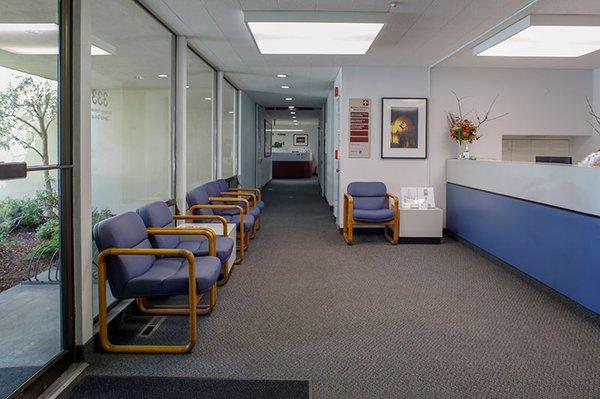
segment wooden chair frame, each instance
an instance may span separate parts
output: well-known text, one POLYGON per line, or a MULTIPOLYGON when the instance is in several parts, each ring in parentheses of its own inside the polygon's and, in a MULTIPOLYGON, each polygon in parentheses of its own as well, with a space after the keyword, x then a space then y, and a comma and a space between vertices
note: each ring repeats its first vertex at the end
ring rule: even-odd
POLYGON ((386 195, 388 209, 390 206, 390 200, 393 200, 392 208, 394 213, 394 216, 392 220, 384 222, 372 222, 356 221, 353 216, 354 204, 354 198, 349 194, 345 192, 344 197, 343 219, 344 219, 343 235, 345 241, 348 245, 352 245, 353 241, 353 230, 355 226, 365 225, 378 226, 376 225, 383 226, 385 237, 390 241, 392 245, 397 245, 399 238, 399 198, 393 194, 387 193, 386 195), (391 235, 389 231, 390 226, 392 230, 391 235))
MULTIPOLYGON (((262 190, 258 188, 250 187, 238 187, 236 188, 230 188, 229 187, 228 192, 240 192, 242 193, 253 194, 255 199, 254 200, 255 207, 258 202, 258 201, 262 201, 262 190)), ((257 222, 256 229, 256 231, 260 230, 261 225, 260 222, 260 217, 257 222)))
MULTIPOLYGON (((244 204, 244 214, 250 214, 250 201, 244 198, 238 196, 234 198, 232 197, 209 197, 209 201, 212 203, 226 202, 235 203, 240 203, 240 202, 244 204)), ((254 222, 252 226, 251 232, 249 238, 254 239, 256 235, 257 229, 258 217, 254 222)))
MULTIPOLYGON (((238 265, 242 263, 244 259, 244 255, 249 246, 249 235, 245 233, 245 230, 243 226, 243 218, 244 212, 241 206, 237 205, 225 205, 203 204, 196 204, 188 209, 188 215, 193 215, 194 211, 202 209, 237 209, 240 214, 240 233, 239 238, 240 244, 238 247, 240 254, 239 258, 237 258, 234 264, 238 265)), ((211 216, 210 214, 205 216, 211 216)))
MULTIPOLYGON (((102 349, 110 353, 173 354, 189 353, 197 342, 197 304, 199 300, 196 290, 196 269, 195 258, 192 252, 184 249, 131 248, 107 248, 100 253, 98 259, 98 290, 99 312, 99 342, 102 349), (108 336, 108 314, 106 288, 107 274, 106 261, 108 257, 117 255, 133 256, 138 255, 148 255, 178 257, 185 258, 188 263, 188 306, 179 305, 178 309, 170 308, 154 308, 151 314, 170 315, 189 315, 189 339, 187 344, 183 345, 119 345, 111 343, 108 336)), ((205 235, 209 240, 209 255, 216 256, 215 235, 212 231, 205 229, 148 228, 148 234, 173 235, 205 235)), ((217 296, 216 283, 210 290, 210 312, 215 307, 217 296)), ((202 307, 200 311, 206 311, 202 307)))
MULTIPOLYGON (((217 215, 173 215, 173 220, 195 221, 210 220, 218 220, 222 223, 223 227, 223 237, 228 237, 228 225, 227 221, 223 216, 217 215)), ((228 281, 231 274, 231 268, 228 272, 227 267, 224 267, 223 272, 223 278, 217 282, 218 287, 219 286, 225 285, 228 281)))
MULTIPOLYGON (((249 202, 251 207, 256 207, 258 202, 256 194, 250 192, 244 191, 226 191, 221 193, 222 196, 227 196, 246 199, 244 198, 246 197, 250 198, 249 202)), ((252 232, 251 239, 255 238, 257 231, 260 230, 260 217, 255 219, 255 222, 253 226, 252 232)))

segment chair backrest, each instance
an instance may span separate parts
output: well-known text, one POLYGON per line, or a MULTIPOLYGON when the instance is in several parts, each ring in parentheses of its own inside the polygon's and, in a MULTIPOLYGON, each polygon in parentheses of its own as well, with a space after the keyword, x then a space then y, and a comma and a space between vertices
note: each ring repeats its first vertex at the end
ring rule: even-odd
POLYGON ((370 210, 387 208, 387 197, 386 199, 387 189, 384 183, 380 182, 353 182, 348 185, 347 192, 354 198, 354 208, 359 209, 370 210))
MULTIPOLYGON (((209 195, 206 189, 203 184, 203 186, 199 186, 186 193, 186 201, 189 208, 195 205, 206 205, 210 203, 209 199, 209 195)), ((212 209, 200 209, 193 212, 198 215, 213 215, 214 213, 212 209)))
MULTIPOLYGON (((146 227, 176 227, 170 210, 167 204, 161 201, 157 201, 143 206, 137 209, 137 213, 142 219, 146 227)), ((180 239, 179 236, 165 235, 154 235, 149 238, 152 245, 157 248, 177 248, 180 243, 180 239)))
POLYGON ((213 181, 209 182, 204 184, 204 185, 209 195, 209 197, 221 197, 221 190, 217 181, 213 181))
POLYGON ((224 179, 219 179, 216 181, 218 185, 221 192, 225 192, 229 190, 230 188, 229 183, 224 179))
MULTIPOLYGON (((144 223, 140 216, 134 212, 127 212, 104 220, 96 224, 93 229, 93 234, 96 245, 99 251, 102 251, 109 248, 152 248, 151 244, 148 237, 144 223)), ((151 267, 155 260, 155 256, 149 255, 119 255, 107 257, 107 271, 109 284, 114 297, 121 298, 125 287, 130 280, 144 273, 151 267)))

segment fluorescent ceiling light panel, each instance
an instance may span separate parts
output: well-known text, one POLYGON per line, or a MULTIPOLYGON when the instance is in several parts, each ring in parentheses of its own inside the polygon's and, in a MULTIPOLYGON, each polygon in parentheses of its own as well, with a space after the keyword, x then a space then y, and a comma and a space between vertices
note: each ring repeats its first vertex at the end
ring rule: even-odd
POLYGON ((326 12, 278 11, 253 12, 248 10, 244 15, 247 24, 261 54, 299 54, 344 55, 362 55, 366 53, 379 33, 388 17, 387 13, 326 12))
POLYGON ((579 57, 600 50, 600 20, 592 16, 556 15, 547 16, 543 15, 530 15, 490 38, 474 48, 473 54, 479 56, 516 57, 579 57))
POLYGON ((288 97, 284 99, 287 101, 291 101, 294 99, 290 97, 288 97))
POLYGON ((281 88, 284 89, 288 89, 291 87, 287 85, 282 85, 281 88))
POLYGON ((273 129, 274 132, 302 132, 305 130, 301 129, 273 129))
POLYGON ((286 74, 277 74, 276 77, 279 78, 287 78, 288 75, 286 74))

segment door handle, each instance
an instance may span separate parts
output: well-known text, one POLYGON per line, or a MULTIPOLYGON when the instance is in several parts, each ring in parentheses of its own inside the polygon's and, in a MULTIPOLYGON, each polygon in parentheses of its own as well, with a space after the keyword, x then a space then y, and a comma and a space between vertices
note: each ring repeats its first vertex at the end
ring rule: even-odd
POLYGON ((11 162, 7 163, 3 162, 0 162, 0 180, 23 179, 27 177, 27 162, 11 162))

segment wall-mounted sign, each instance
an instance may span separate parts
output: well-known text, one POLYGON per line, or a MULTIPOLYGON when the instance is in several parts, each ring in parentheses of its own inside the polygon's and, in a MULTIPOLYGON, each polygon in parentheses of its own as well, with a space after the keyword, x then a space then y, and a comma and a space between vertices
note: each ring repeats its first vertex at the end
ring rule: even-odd
POLYGON ((349 154, 349 158, 370 158, 370 127, 371 103, 370 99, 349 99, 349 154))

